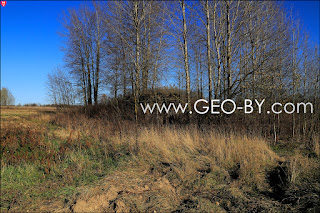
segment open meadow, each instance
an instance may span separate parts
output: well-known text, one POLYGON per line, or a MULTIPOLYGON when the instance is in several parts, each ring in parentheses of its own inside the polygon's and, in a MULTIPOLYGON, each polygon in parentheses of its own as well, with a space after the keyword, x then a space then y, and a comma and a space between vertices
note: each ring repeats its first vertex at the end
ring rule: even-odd
POLYGON ((100 116, 88 116, 75 107, 60 109, 53 107, 1 107, 1 211, 41 211, 86 212, 90 211, 123 212, 135 211, 152 212, 164 211, 239 212, 247 211, 254 212, 288 212, 303 211, 316 212, 320 209, 319 200, 320 187, 319 182, 319 155, 311 155, 299 149, 294 150, 284 147, 271 147, 267 140, 260 137, 242 135, 234 133, 227 134, 212 128, 204 131, 192 126, 179 127, 173 126, 137 126, 131 121, 121 121, 116 125, 100 116))

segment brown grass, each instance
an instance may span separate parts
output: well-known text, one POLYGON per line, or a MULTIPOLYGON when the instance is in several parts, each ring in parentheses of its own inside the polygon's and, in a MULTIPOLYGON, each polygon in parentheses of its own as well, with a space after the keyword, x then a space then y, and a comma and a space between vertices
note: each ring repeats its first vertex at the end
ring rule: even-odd
POLYGON ((159 130, 152 128, 144 128, 140 130, 136 140, 135 135, 129 135, 121 138, 117 138, 118 143, 123 143, 129 140, 131 148, 138 145, 139 149, 138 157, 142 166, 153 166, 160 162, 171 165, 174 170, 182 181, 197 174, 199 170, 209 169, 213 170, 215 166, 229 171, 240 165, 239 173, 240 179, 249 184, 256 183, 260 183, 264 180, 266 168, 274 165, 276 161, 281 159, 268 147, 266 142, 262 139, 254 137, 250 138, 243 136, 231 134, 229 137, 222 135, 213 130, 208 130, 208 132, 201 132, 195 128, 179 129, 166 127, 159 130))
POLYGON ((214 202, 204 198, 206 194, 216 191, 229 189, 232 195, 243 199, 242 191, 238 189, 245 186, 262 188, 266 187, 266 173, 268 169, 276 165, 276 160, 283 160, 274 153, 263 139, 255 137, 251 138, 233 134, 227 139, 224 135, 220 134, 213 130, 206 132, 201 132, 195 128, 190 127, 186 129, 164 127, 159 129, 155 128, 139 128, 137 134, 116 134, 109 138, 108 143, 115 147, 126 145, 130 150, 133 160, 125 164, 122 172, 117 172, 90 190, 86 188, 83 193, 72 208, 74 212, 103 211, 111 212, 116 211, 124 212, 128 211, 173 211, 180 207, 180 203, 191 198, 190 194, 202 195, 197 198, 197 211, 206 212, 224 212, 219 203, 225 201, 218 198, 214 202), (239 178, 235 180, 231 179, 228 173, 240 164, 239 178), (230 184, 231 188, 225 188, 226 184, 230 184), (150 201, 146 202, 148 196, 150 201))
POLYGON ((40 112, 52 112, 56 111, 56 108, 54 107, 47 107, 23 106, 1 106, 1 116, 9 116, 14 115, 25 116, 32 115, 36 114, 40 112))
POLYGON ((193 126, 178 128, 173 126, 156 128, 157 127, 135 127, 134 123, 123 121, 118 125, 105 120, 102 117, 89 119, 83 114, 66 114, 61 112, 54 117, 53 123, 64 127, 55 131, 56 134, 62 137, 75 137, 79 134, 89 136, 103 143, 107 140, 108 146, 120 146, 124 145, 129 147, 131 153, 137 160, 142 167, 152 167, 160 163, 170 164, 173 169, 181 180, 187 179, 189 177, 198 173, 197 171, 209 166, 210 168, 219 167, 229 171, 235 169, 235 167, 240 166, 239 173, 240 179, 249 184, 256 183, 258 185, 264 181, 266 169, 271 166, 275 165, 277 161, 284 160, 276 155, 270 148, 268 144, 264 139, 257 137, 249 137, 240 135, 233 133, 221 133, 217 130, 209 129, 202 131, 193 126))
POLYGON ((299 151, 296 151, 296 152, 293 156, 289 157, 289 161, 288 159, 289 164, 288 173, 290 182, 293 184, 296 184, 301 182, 305 178, 309 176, 311 176, 315 169, 317 170, 318 164, 313 160, 307 157, 302 155, 299 151))
POLYGON ((320 135, 314 135, 312 139, 312 146, 313 150, 319 158, 320 156, 320 135))
MULTIPOLYGON (((2 163, 1 174, 11 174, 6 180, 4 195, 9 197, 12 192, 20 194, 14 190, 9 188, 15 184, 9 180, 16 175, 12 166, 21 170, 23 164, 37 173, 36 178, 31 178, 28 185, 35 187, 34 179, 43 178, 42 184, 49 184, 57 187, 68 186, 74 186, 75 179, 80 180, 88 178, 90 183, 92 178, 105 176, 102 183, 107 185, 90 188, 77 183, 77 188, 83 194, 79 197, 73 197, 70 202, 77 202, 77 205, 70 204, 70 208, 75 211, 99 210, 104 211, 158 211, 159 209, 173 211, 180 208, 184 200, 188 200, 197 195, 198 211, 220 211, 221 202, 228 206, 227 198, 247 199, 242 188, 252 188, 262 190, 270 190, 266 173, 277 165, 277 161, 287 161, 272 151, 265 139, 255 136, 247 136, 209 128, 202 131, 193 126, 178 127, 174 126, 138 126, 133 122, 124 120, 112 122, 101 117, 88 118, 85 114, 75 111, 56 111, 52 108, 27 107, 15 108, 4 108, 1 114, 10 118, 1 125, 1 151, 2 163), (118 169, 113 173, 108 173, 111 167, 118 169), (222 198, 208 199, 219 194, 222 198), (17 121, 13 115, 19 115, 17 121)), ((288 173, 289 179, 293 184, 299 181, 315 167, 311 161, 300 153, 288 158, 288 173)), ((317 153, 319 141, 314 137, 314 152, 317 153)), ((53 209, 50 207, 46 208, 38 202, 38 210, 53 209)), ((15 201, 10 198, 6 198, 11 203, 15 201)), ((20 184, 22 189, 25 184, 20 184)), ((19 200, 18 196, 13 198, 19 200)))
POLYGON ((1 118, 1 128, 8 124, 17 125, 17 124, 26 126, 35 125, 40 122, 42 121, 42 123, 48 122, 49 119, 51 119, 51 115, 49 113, 53 114, 56 110, 56 108, 54 107, 40 107, 14 106, 0 106, 1 118))

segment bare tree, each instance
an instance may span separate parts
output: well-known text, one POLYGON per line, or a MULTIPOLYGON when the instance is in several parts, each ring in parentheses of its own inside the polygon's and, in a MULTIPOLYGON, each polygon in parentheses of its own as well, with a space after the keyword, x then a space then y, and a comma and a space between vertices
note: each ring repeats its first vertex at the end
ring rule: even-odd
POLYGON ((73 105, 77 102, 76 101, 77 94, 75 89, 71 82, 71 80, 67 73, 63 72, 61 69, 57 68, 58 69, 55 69, 53 73, 49 74, 48 73, 47 87, 49 96, 51 99, 52 103, 56 104, 69 105, 73 105))
POLYGON ((1 104, 0 104, 1 106, 14 105, 15 103, 15 99, 11 92, 8 88, 4 87, 3 86, 0 92, 1 100, 1 104))
POLYGON ((205 6, 206 16, 206 22, 207 40, 207 59, 208 75, 209 83, 208 81, 209 87, 209 100, 213 99, 212 98, 212 73, 211 56, 211 39, 210 22, 210 18, 211 20, 210 13, 209 4, 209 0, 206 0, 205 6))
POLYGON ((105 20, 105 14, 102 9, 102 4, 93 3, 93 9, 85 5, 78 10, 69 10, 64 16, 62 20, 62 24, 64 28, 60 33, 66 40, 66 45, 64 49, 66 58, 67 65, 70 69, 72 74, 78 85, 82 90, 84 104, 92 105, 93 101, 96 105, 98 102, 98 95, 100 82, 101 68, 101 62, 104 57, 101 50, 105 37, 107 28, 104 26, 105 20))
POLYGON ((189 108, 190 111, 191 98, 190 85, 190 74, 189 70, 188 53, 187 31, 186 16, 185 12, 186 14, 185 2, 182 0, 181 3, 181 7, 183 19, 183 46, 184 62, 184 66, 186 78, 186 85, 187 101, 189 108))

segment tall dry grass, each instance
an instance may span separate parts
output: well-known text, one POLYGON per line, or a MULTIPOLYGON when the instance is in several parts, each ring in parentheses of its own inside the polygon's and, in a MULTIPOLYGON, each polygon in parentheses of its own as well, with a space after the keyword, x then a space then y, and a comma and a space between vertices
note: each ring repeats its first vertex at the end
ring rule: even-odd
POLYGON ((313 151, 317 154, 315 155, 320 156, 320 135, 314 135, 312 139, 312 145, 313 151))
POLYGON ((204 132, 192 127, 186 128, 176 128, 164 127, 160 129, 154 128, 141 128, 137 134, 132 134, 114 138, 114 142, 120 144, 128 143, 132 151, 138 146, 138 152, 135 156, 140 165, 147 168, 160 164, 169 165, 177 174, 182 181, 196 175, 200 172, 206 170, 212 170, 216 167, 229 171, 237 170, 240 180, 250 184, 254 183, 259 184, 264 183, 266 168, 276 165, 275 164, 280 158, 271 150, 265 140, 255 137, 250 137, 233 134, 228 136, 218 133, 212 129, 204 132))
POLYGON ((278 160, 284 160, 272 151, 265 139, 259 137, 242 135, 230 132, 222 132, 215 129, 200 130, 194 126, 181 127, 171 126, 152 126, 146 127, 136 126, 133 122, 127 121, 110 122, 101 117, 89 118, 83 114, 79 113, 75 114, 71 113, 58 113, 54 118, 53 123, 63 126, 68 132, 81 132, 81 135, 89 136, 99 143, 104 144, 108 147, 109 152, 120 147, 127 147, 131 155, 140 166, 151 169, 155 168, 160 165, 169 165, 171 170, 175 172, 179 179, 184 180, 198 175, 200 171, 217 168, 230 172, 237 172, 241 181, 250 184, 260 185, 265 182, 266 172, 269 168, 276 165, 278 160))
POLYGON ((303 179, 309 176, 313 176, 315 171, 319 169, 316 161, 305 156, 300 152, 296 151, 294 155, 289 157, 288 162, 288 173, 289 181, 293 184, 298 184, 303 181, 303 179))
POLYGON ((130 121, 123 120, 114 122, 100 117, 89 118, 85 114, 73 112, 69 113, 59 112, 55 114, 32 116, 33 125, 7 124, 1 129, 1 151, 2 165, 1 174, 6 177, 2 185, 6 194, 11 194, 12 187, 16 184, 14 180, 19 180, 22 187, 35 185, 39 175, 43 178, 43 182, 50 181, 60 183, 65 186, 76 186, 96 180, 107 174, 115 168, 120 169, 131 167, 139 170, 144 169, 150 174, 167 178, 175 187, 179 185, 181 190, 204 191, 201 187, 213 186, 217 184, 216 178, 221 178, 221 184, 232 183, 246 184, 249 186, 264 187, 267 169, 276 165, 279 158, 269 147, 264 139, 257 137, 249 137, 234 133, 228 133, 209 128, 202 131, 194 126, 179 127, 175 126, 140 126, 130 121), (18 167, 22 171, 31 166, 37 171, 37 175, 28 174, 30 178, 28 183, 19 178, 22 174, 15 172, 18 167))
MULTIPOLYGON (((315 167, 310 163, 308 158, 298 153, 288 160, 282 158, 272 151, 266 140, 260 137, 243 135, 233 132, 221 131, 212 128, 200 129, 195 126, 143 126, 127 120, 112 121, 101 116, 89 117, 77 111, 61 112, 54 114, 40 114, 29 119, 27 124, 12 124, 8 123, 1 127, 1 156, 2 162, 1 175, 5 178, 2 182, 3 196, 7 197, 14 192, 13 188, 19 185, 22 191, 25 187, 41 189, 40 185, 55 183, 57 188, 62 187, 76 187, 86 184, 105 176, 115 169, 124 169, 130 167, 139 172, 143 171, 156 179, 160 177, 169 182, 170 187, 175 188, 181 199, 186 193, 210 193, 227 185, 235 190, 240 184, 264 190, 269 187, 267 172, 278 165, 278 161, 288 161, 288 178, 293 184, 302 180, 303 176, 315 167), (37 182, 41 176, 41 184, 37 182)), ((314 150, 319 149, 319 140, 314 137, 314 150)), ((159 206, 162 201, 158 200, 159 206)))

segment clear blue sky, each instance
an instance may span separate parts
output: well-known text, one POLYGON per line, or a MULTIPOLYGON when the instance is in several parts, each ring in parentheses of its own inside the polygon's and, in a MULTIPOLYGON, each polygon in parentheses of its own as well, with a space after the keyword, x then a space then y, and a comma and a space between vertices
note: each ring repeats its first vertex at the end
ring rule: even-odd
MULTIPOLYGON (((49 102, 45 85, 47 74, 51 72, 54 67, 63 66, 62 39, 58 36, 57 31, 61 28, 58 18, 62 11, 71 7, 77 7, 85 1, 12 1, 8 0, 6 6, 1 8, 1 87, 8 87, 16 98, 16 104, 35 103, 45 104, 49 102)), ((298 13, 308 31, 309 31, 313 41, 319 43, 319 1, 285 1, 286 9, 293 5, 293 10, 298 13)))

